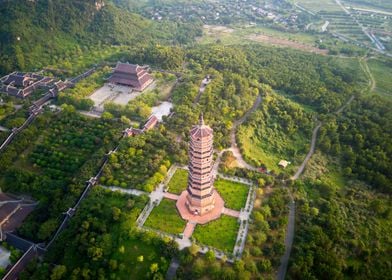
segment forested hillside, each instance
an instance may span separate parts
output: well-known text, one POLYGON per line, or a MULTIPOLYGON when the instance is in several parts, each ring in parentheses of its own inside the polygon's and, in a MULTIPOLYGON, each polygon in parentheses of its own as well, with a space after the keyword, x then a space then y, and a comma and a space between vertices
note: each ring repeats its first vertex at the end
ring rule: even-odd
POLYGON ((156 41, 170 43, 185 43, 192 40, 200 31, 200 26, 180 24, 168 22, 158 24, 135 14, 130 13, 108 2, 101 1, 60 0, 56 1, 50 0, 31 1, 17 0, 15 1, 5 1, 0 7, 0 16, 1 20, 0 31, 0 73, 9 72, 15 70, 39 69, 44 66, 63 60, 75 53, 81 54, 98 45, 117 45, 138 42, 147 42, 156 41))

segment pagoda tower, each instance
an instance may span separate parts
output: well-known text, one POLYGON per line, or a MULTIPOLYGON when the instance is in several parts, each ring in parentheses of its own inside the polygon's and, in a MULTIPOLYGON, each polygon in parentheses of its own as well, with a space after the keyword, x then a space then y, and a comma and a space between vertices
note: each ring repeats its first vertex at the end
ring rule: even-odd
POLYGON ((186 205, 191 213, 202 216, 207 213, 213 210, 215 206, 215 200, 216 192, 213 187, 213 182, 214 180, 212 172, 213 164, 213 130, 208 126, 204 124, 203 115, 201 115, 198 125, 193 126, 190 132, 189 163, 189 175, 186 200, 186 205))

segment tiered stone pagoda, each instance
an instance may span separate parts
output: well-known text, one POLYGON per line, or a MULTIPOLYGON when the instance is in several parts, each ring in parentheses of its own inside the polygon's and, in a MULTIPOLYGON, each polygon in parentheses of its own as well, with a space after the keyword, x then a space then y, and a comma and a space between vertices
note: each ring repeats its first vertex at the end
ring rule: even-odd
POLYGON ((215 200, 215 193, 213 187, 213 181, 214 179, 212 175, 213 161, 213 130, 208 126, 204 124, 203 116, 201 114, 200 120, 198 125, 193 126, 190 132, 189 163, 189 172, 187 192, 188 192, 187 199, 187 206, 192 213, 202 215, 210 211, 214 208, 215 200))
POLYGON ((135 91, 142 91, 154 81, 151 76, 142 66, 126 63, 118 63, 112 75, 109 79, 109 83, 110 82, 114 84, 118 84, 132 87, 135 91))
POLYGON ((189 175, 187 188, 179 197, 176 204, 182 218, 186 220, 190 220, 196 223, 203 224, 215 219, 219 218, 222 213, 224 206, 224 201, 216 191, 213 186, 214 179, 213 170, 213 130, 204 123, 203 116, 201 115, 198 125, 193 126, 190 132, 189 159, 189 175))

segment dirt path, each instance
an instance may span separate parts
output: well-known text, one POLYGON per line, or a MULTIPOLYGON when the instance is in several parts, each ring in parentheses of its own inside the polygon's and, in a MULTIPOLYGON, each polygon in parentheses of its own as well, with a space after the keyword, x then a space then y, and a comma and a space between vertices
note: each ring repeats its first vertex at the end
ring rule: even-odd
POLYGON ((291 177, 292 180, 297 180, 299 177, 303 172, 306 165, 313 154, 314 152, 318 134, 318 132, 322 124, 321 122, 318 122, 317 126, 314 129, 312 134, 311 145, 310 149, 304 160, 298 169, 294 176, 291 177))
POLYGON ((253 105, 239 120, 235 121, 231 130, 230 135, 231 147, 225 151, 231 151, 236 159, 239 167, 255 171, 257 170, 257 168, 247 163, 243 158, 240 150, 238 147, 236 139, 236 134, 238 126, 239 126, 245 122, 250 115, 252 113, 258 108, 261 103, 262 99, 261 95, 258 95, 253 105))
POLYGON ((197 104, 200 100, 201 96, 204 92, 206 88, 206 87, 211 81, 211 79, 208 74, 202 81, 199 88, 198 95, 197 95, 194 103, 197 104))
POLYGON ((365 74, 368 78, 369 79, 369 83, 368 88, 369 86, 369 91, 372 92, 375 90, 376 86, 376 82, 374 77, 367 63, 367 61, 365 58, 361 58, 359 61, 360 66, 362 70, 363 70, 365 74))

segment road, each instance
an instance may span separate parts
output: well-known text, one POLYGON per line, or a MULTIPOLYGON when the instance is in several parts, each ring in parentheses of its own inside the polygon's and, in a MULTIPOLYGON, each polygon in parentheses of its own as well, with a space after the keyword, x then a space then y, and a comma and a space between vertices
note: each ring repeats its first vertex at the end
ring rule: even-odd
POLYGON ((281 259, 281 264, 278 270, 277 279, 280 280, 284 280, 287 270, 288 262, 290 257, 295 231, 295 202, 292 197, 291 200, 289 207, 289 216, 287 232, 285 239, 285 245, 286 249, 284 254, 281 259))
POLYGON ((174 257, 171 262, 165 278, 166 280, 170 280, 174 278, 176 276, 176 272, 179 266, 179 261, 178 259, 174 257))
POLYGON ((322 124, 321 122, 318 122, 317 126, 314 129, 312 134, 311 145, 310 149, 304 160, 298 169, 294 176, 291 177, 292 180, 297 180, 299 177, 303 172, 309 160, 313 154, 314 152, 317 139, 318 132, 322 124))

